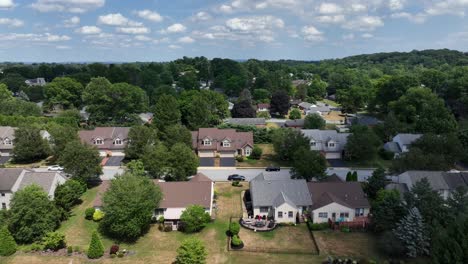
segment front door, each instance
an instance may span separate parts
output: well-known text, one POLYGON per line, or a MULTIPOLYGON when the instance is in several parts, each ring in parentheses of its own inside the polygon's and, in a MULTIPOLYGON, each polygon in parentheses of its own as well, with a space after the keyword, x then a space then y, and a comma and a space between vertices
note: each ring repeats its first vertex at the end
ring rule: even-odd
POLYGON ((336 213, 332 213, 332 221, 335 221, 336 217, 336 213))

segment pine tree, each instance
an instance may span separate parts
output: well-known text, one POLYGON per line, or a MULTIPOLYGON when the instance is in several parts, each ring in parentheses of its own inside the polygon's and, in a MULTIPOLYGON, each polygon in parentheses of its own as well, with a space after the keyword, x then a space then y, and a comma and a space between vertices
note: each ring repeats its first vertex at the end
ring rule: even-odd
POLYGON ((411 208, 408 213, 398 224, 396 229, 394 229, 395 236, 402 242, 406 249, 407 256, 411 257, 415 257, 429 254, 429 239, 427 229, 423 220, 422 216, 417 208, 411 208))
POLYGON ((352 179, 352 175, 351 171, 347 171, 349 172, 346 174, 346 182, 352 181, 351 177, 352 179))
POLYGON ((17 245, 13 237, 5 225, 4 227, 0 229, 0 256, 9 256, 15 253, 17 248, 17 245))
POLYGON ((94 259, 100 258, 104 253, 104 248, 97 231, 94 231, 92 235, 91 241, 89 246, 87 254, 89 258, 94 259))
POLYGON ((352 181, 353 181, 357 182, 358 180, 358 175, 356 171, 354 171, 352 175, 352 181))

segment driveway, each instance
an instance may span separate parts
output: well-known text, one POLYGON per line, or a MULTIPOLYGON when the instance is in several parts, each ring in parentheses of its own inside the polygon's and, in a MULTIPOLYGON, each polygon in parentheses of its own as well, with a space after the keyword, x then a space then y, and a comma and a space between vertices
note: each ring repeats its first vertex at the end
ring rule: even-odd
POLYGON ((344 161, 340 159, 327 159, 327 161, 330 165, 330 167, 347 167, 344 161))
POLYGON ((105 166, 101 169, 103 169, 103 174, 100 176, 101 180, 110 180, 114 179, 116 175, 121 174, 123 174, 124 170, 122 167, 113 167, 105 166))
POLYGON ((9 161, 11 157, 9 156, 0 156, 0 165, 2 165, 8 162, 8 159, 9 161))
POLYGON ((110 157, 109 157, 105 165, 106 166, 120 166, 125 157, 123 156, 112 156, 110 157))
POLYGON ((236 166, 236 162, 235 158, 220 158, 220 166, 223 167, 234 167, 236 166))
POLYGON ((238 174, 246 177, 246 181, 250 181, 261 173, 263 173, 267 179, 277 180, 280 179, 290 179, 290 169, 282 169, 278 172, 267 172, 263 169, 245 169, 227 168, 223 168, 217 167, 215 168, 206 168, 198 169, 198 171, 204 174, 212 180, 215 181, 227 181, 227 177, 232 174, 238 174))

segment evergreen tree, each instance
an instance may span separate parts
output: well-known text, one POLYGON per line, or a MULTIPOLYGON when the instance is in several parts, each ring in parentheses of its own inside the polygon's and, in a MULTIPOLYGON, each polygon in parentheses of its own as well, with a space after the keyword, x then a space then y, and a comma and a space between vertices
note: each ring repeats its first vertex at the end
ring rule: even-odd
POLYGON ((170 95, 162 95, 158 100, 154 109, 154 121, 159 130, 162 131, 167 127, 172 125, 179 124, 181 120, 181 113, 179 107, 178 102, 176 98, 170 95))
POLYGON ((46 139, 42 138, 40 129, 35 127, 27 126, 29 127, 22 127, 18 128, 15 132, 15 139, 13 151, 13 156, 15 161, 21 163, 28 163, 37 161, 43 159, 47 157, 50 151, 49 145, 46 139))
POLYGON ((92 236, 89 247, 87 253, 88 258, 95 259, 102 257, 104 253, 104 247, 100 238, 97 232, 98 231, 93 231, 92 236))
POLYGON ((417 208, 413 208, 408 211, 408 215, 407 215, 397 224, 397 228, 393 230, 397 238, 405 245, 406 251, 407 256, 412 257, 427 255, 429 254, 429 236, 422 217, 418 209, 417 208))
POLYGON ((206 263, 207 252, 203 244, 199 239, 194 238, 190 238, 183 241, 181 245, 177 250, 177 255, 175 263, 180 264, 202 264, 206 263))
POLYGON ((0 256, 9 256, 15 253, 17 248, 17 245, 13 237, 6 226, 5 226, 0 229, 0 256))
POLYGON ((427 178, 422 178, 421 180, 415 183, 409 192, 405 194, 405 198, 408 208, 416 207, 420 213, 423 217, 426 223, 432 224, 435 220, 442 224, 446 220, 447 212, 447 208, 444 204, 443 199, 438 192, 432 189, 427 178))
POLYGON ((375 199, 372 204, 371 213, 372 211, 372 216, 371 220, 375 231, 380 232, 393 229, 395 225, 405 214, 405 210, 401 203, 399 191, 395 190, 379 190, 375 199))
POLYGON ((377 195, 377 192, 385 188, 385 171, 382 167, 378 167, 373 173, 371 177, 367 179, 367 182, 364 189, 365 193, 367 194, 370 199, 375 199, 377 195))

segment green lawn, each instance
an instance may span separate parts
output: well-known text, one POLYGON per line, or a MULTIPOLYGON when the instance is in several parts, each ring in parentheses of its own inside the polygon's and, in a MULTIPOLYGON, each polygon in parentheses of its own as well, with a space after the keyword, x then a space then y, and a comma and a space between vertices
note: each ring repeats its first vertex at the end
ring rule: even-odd
POLYGON ((345 164, 350 167, 355 168, 376 168, 380 166, 384 168, 389 168, 391 165, 392 161, 390 160, 385 160, 379 157, 378 157, 373 160, 367 161, 345 161, 345 164))
POLYGON ((247 158, 245 158, 243 162, 237 162, 237 167, 267 167, 271 165, 284 167, 288 167, 291 165, 290 162, 283 161, 279 160, 276 158, 276 154, 273 148, 273 144, 256 144, 256 146, 259 146, 263 151, 261 158, 258 160, 247 158))

